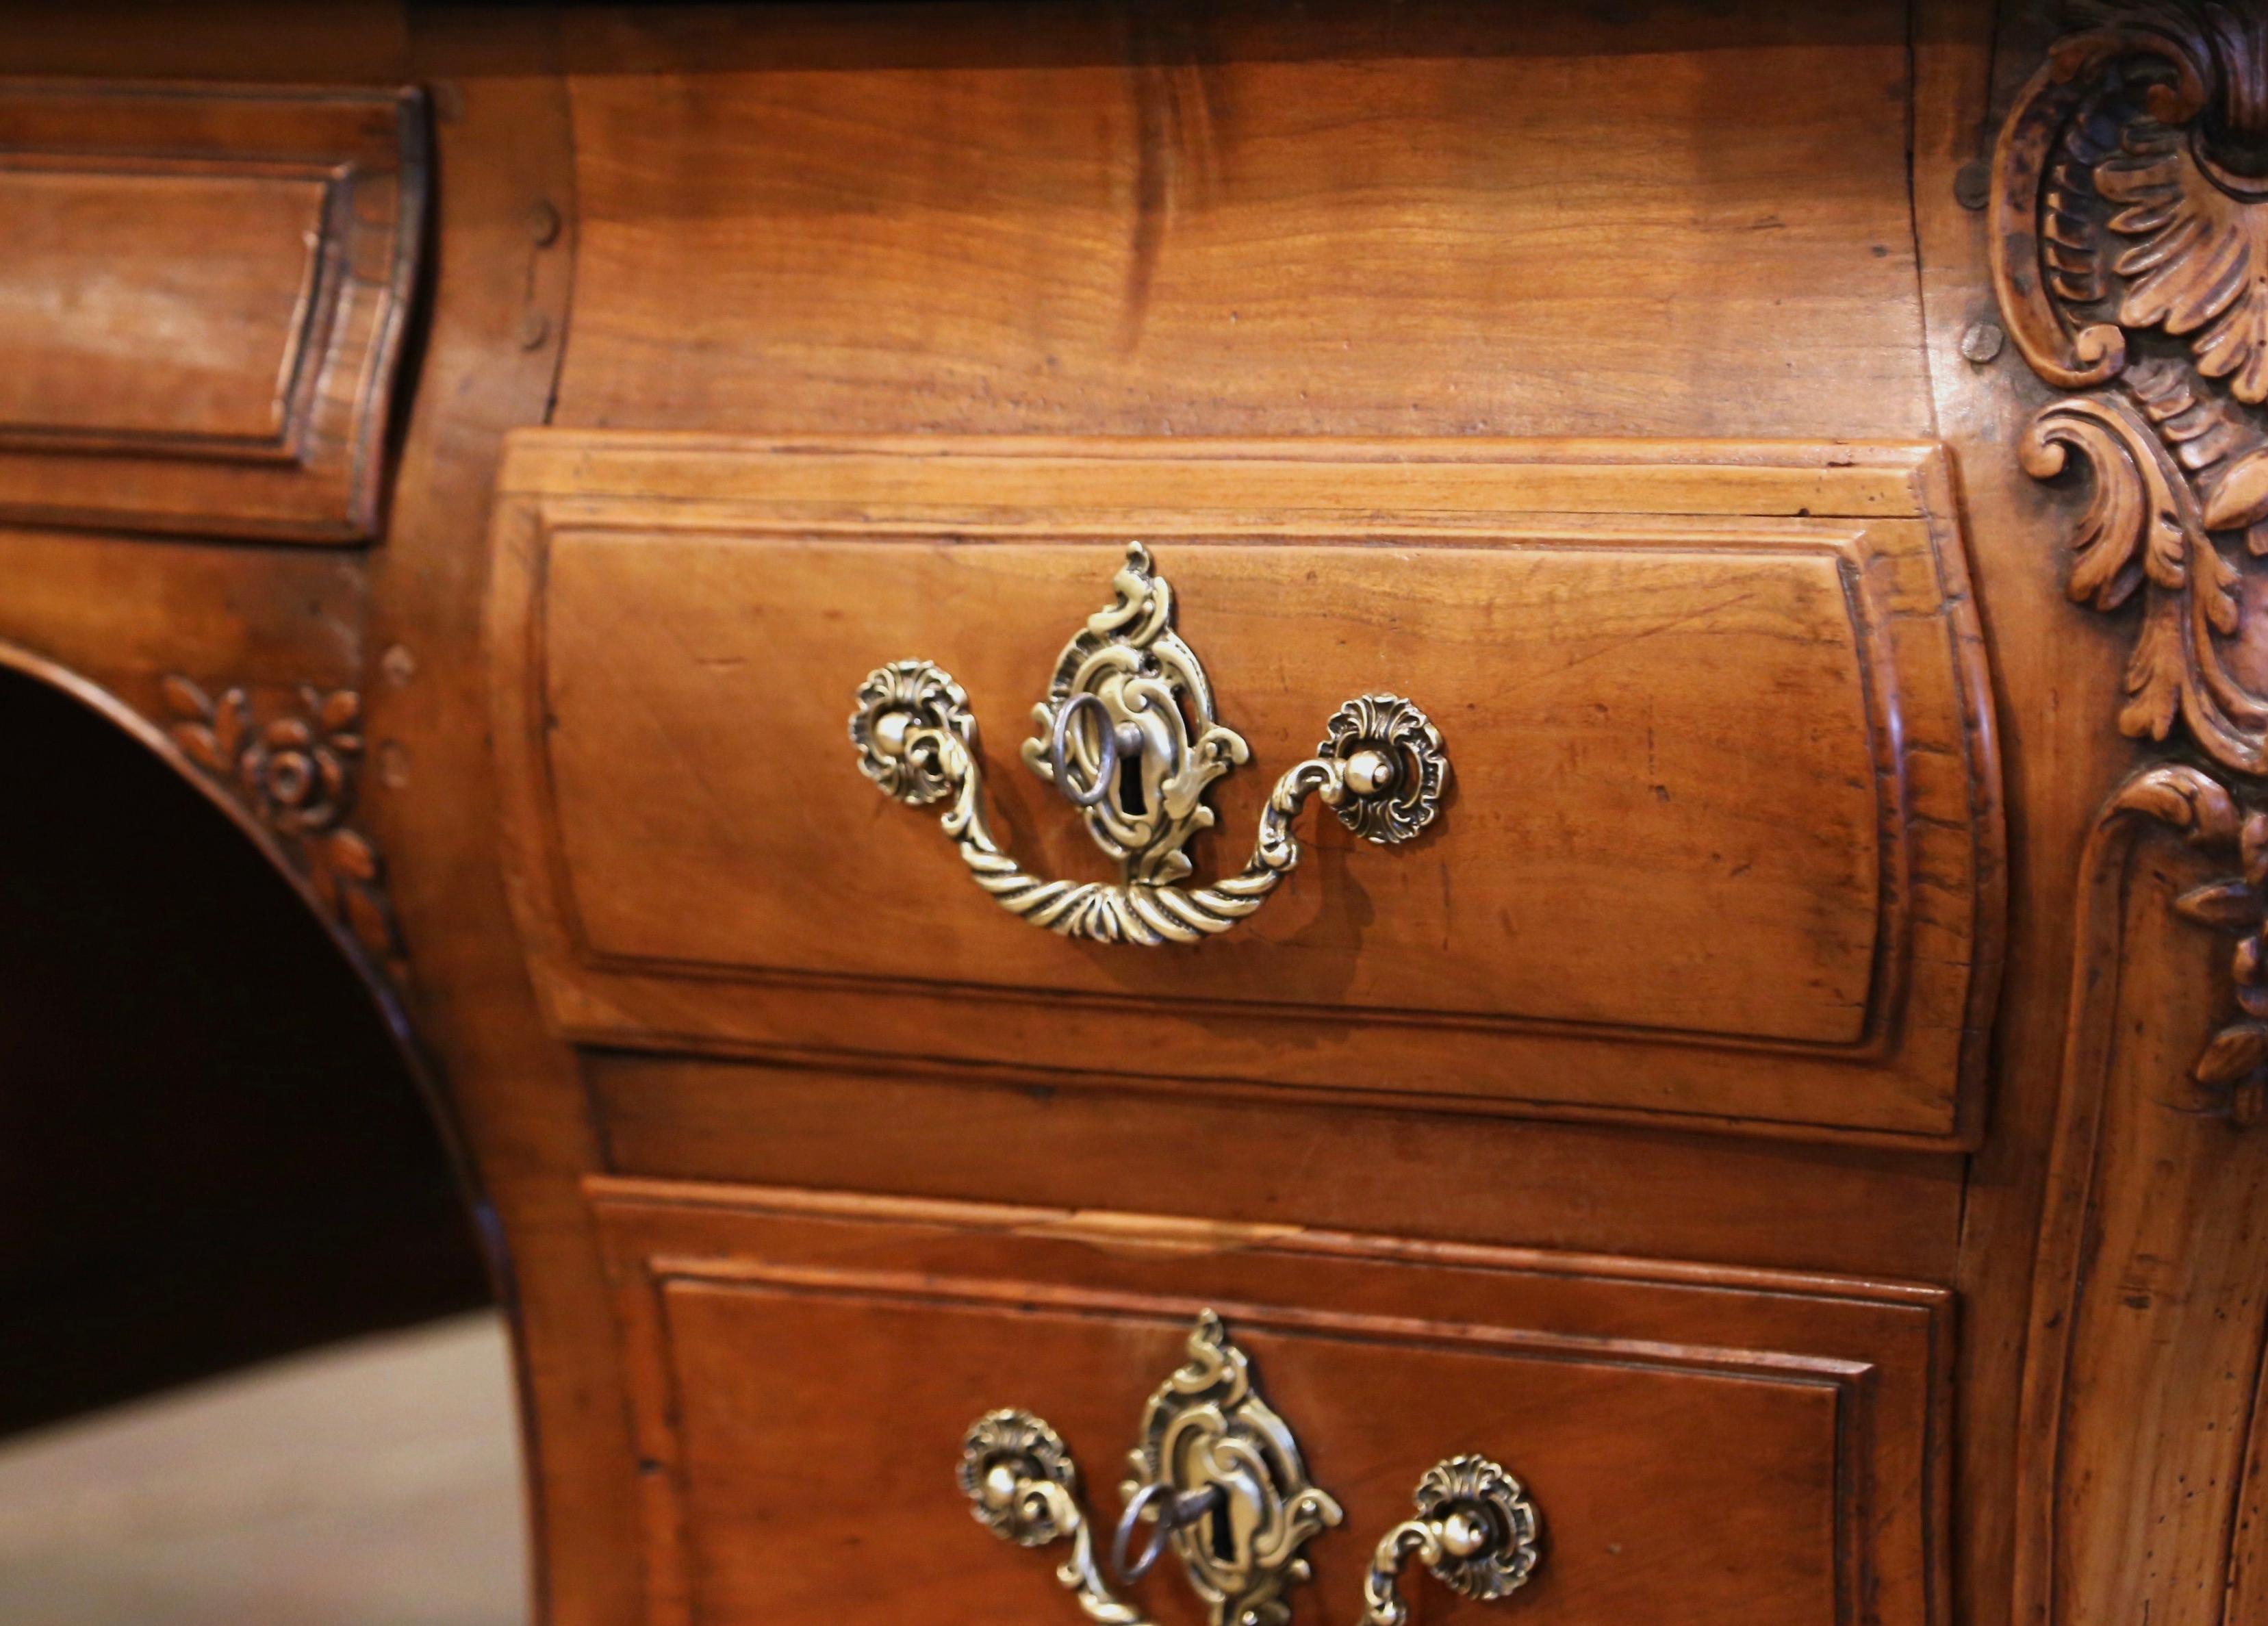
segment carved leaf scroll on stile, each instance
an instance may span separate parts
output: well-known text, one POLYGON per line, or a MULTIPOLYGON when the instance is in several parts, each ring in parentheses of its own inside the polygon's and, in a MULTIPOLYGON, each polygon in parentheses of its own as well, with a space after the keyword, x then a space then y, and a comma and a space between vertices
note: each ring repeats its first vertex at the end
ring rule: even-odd
MULTIPOLYGON (((2127 0, 2073 8, 2082 26, 2058 42, 2012 107, 1994 158, 1992 244, 1995 287, 2010 335, 2036 372, 2071 394, 2042 409, 2019 443, 2022 467, 2041 481, 2084 477, 2090 489, 2070 541, 2067 594, 2100 613, 2133 616, 2134 637, 2116 721, 2125 735, 2198 752, 2220 771, 2249 778, 2268 774, 2268 698, 2251 686, 2243 660, 2245 576, 2268 547, 2268 14, 2217 0, 2127 0)), ((2183 899, 2185 916, 2240 936, 2231 970, 2241 1017, 2211 1038, 2194 1075, 2236 1118, 2256 1117, 2268 1078, 2268 988, 2264 988, 2263 897, 2268 897, 2268 822, 2210 770, 2170 764, 2142 770, 2115 796, 2111 811, 2154 816, 2235 860, 2237 872, 2183 899)))

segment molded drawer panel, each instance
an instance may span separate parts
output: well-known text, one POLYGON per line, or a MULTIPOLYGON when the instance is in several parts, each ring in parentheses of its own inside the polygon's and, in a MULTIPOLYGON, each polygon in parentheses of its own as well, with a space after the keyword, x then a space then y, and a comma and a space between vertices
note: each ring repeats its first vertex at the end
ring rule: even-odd
MULTIPOLYGON (((1016 1549, 977 1525, 954 1477, 964 1430, 991 1409, 1015 1406, 1046 1419, 1071 1447, 1103 1547, 1121 1506, 1116 1483, 1151 1390, 1185 1360, 1193 1317, 1211 1307, 1250 1359, 1255 1387, 1294 1433, 1313 1483, 1344 1505, 1344 1521, 1308 1542, 1314 1579, 1292 1592, 1295 1622, 1355 1619, 1367 1558, 1436 1460, 1466 1451, 1494 1457, 1521 1479, 1543 1518, 1543 1557, 1528 1586, 1493 1607, 1457 1599, 1412 1566, 1404 1581, 1423 1620, 1581 1626, 1602 1621, 1675 1621, 1681 1626, 1913 1626, 1940 1616, 1948 1295, 1929 1288, 1194 1222, 780 1191, 598 1180, 591 1187, 617 1290, 646 1487, 651 1621, 715 1626, 799 1616, 971 1626, 1080 1619, 1052 1574, 1068 1548, 1016 1549)), ((1131 1593, 1162 1626, 1205 1618, 1171 1558, 1131 1593)))
POLYGON ((423 96, 413 90, 225 88, 0 80, 0 209, 8 251, 0 259, 0 519, 313 541, 359 541, 375 535, 389 407, 422 242, 429 163, 423 96))
POLYGON ((498 720, 525 931, 556 1021, 576 1038, 874 1054, 1506 1106, 1668 1113, 1942 1138, 1963 1132, 1997 956, 1999 827, 1985 695, 1940 463, 1927 449, 1287 443, 725 442, 538 432, 517 441, 504 475, 494 621, 498 720), (1212 791, 1219 821, 1197 848, 1201 872, 1234 870, 1278 773, 1308 754, 1342 700, 1390 689, 1427 708, 1447 738, 1455 790, 1434 828, 1391 853, 1361 842, 1317 808, 1299 827, 1313 854, 1263 909, 1219 938, 1165 948, 1065 941, 993 907, 928 816, 876 795, 843 732, 860 680, 887 660, 927 657, 959 679, 983 729, 994 818, 1027 868, 1081 881, 1110 875, 1073 810, 1014 755, 1065 639, 1108 603, 1123 548, 1138 539, 1172 584, 1178 626, 1254 760, 1212 791))

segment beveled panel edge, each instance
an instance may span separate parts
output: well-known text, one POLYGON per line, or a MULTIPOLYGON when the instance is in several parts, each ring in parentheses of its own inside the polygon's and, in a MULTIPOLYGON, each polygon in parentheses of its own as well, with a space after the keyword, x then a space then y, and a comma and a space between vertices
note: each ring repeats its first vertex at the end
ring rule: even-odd
MULTIPOLYGON (((1891 1144, 1941 1147, 1959 1130, 1955 1087, 1933 1085, 1952 1020, 1906 1029, 1930 1054, 1918 1062, 1896 1044, 1890 1019, 1905 1010, 1911 975, 1907 945, 1937 894, 1916 885, 1913 845, 1941 850, 1935 879, 1965 872, 1966 848, 1905 810, 1949 783, 1909 784, 1882 717, 1899 692, 1889 638, 1914 586, 1910 572, 1870 568, 1885 527, 1910 532, 1903 564, 1916 563, 1917 522, 1781 521, 1782 533, 1758 537, 1742 519, 1671 518, 1721 527, 1722 540, 1835 556, 1852 593, 1877 786, 1885 901, 1867 1028, 1854 1043, 1831 1044, 1520 1016, 1306 1006, 1241 1000, 1182 1001, 1287 1034, 1321 1021, 1368 1039, 1398 1032, 1394 1055, 1412 1063, 1412 1034, 1433 1034, 1437 1051, 1466 1034, 1524 1036, 1532 1048, 1556 1039, 1596 1046, 1665 1046, 1683 1057, 1659 1078, 1663 1098, 1699 1090, 1723 1110, 1694 1100, 1654 1110, 1580 1092, 1558 1099, 1410 1083, 1395 1088, 1256 1075, 1248 1062, 1138 1081, 1301 1092, 1309 1099, 1414 1104, 1449 1110, 1677 1122, 1771 1135, 1887 1137, 1891 1144), (1856 1065, 1912 1084, 1913 1099, 1879 1104, 1875 1114, 1805 1118, 1791 1099, 1779 1118, 1732 1100, 1745 1086, 1742 1056, 1813 1057, 1840 1084, 1856 1065)), ((525 857, 529 904, 542 918, 523 930, 549 948, 534 967, 539 990, 559 1031, 578 1041, 723 1054, 765 1053, 766 1040, 855 1062, 873 1057, 843 1046, 838 1034, 859 1030, 858 1002, 880 998, 939 1003, 935 1035, 951 1034, 953 1002, 982 999, 998 1015, 1009 1008, 1159 1009, 1155 997, 681 961, 634 960, 594 953, 579 931, 555 823, 547 754, 535 748, 531 767, 541 789, 531 813, 542 837, 525 857), (747 1005, 736 1014, 700 1014, 704 987, 717 1001, 747 1005), (755 1003, 769 1000, 768 1014, 750 1019, 755 1003)), ((658 513, 625 499, 570 499, 575 530, 633 515, 637 530, 802 531, 801 524, 745 512, 725 521, 713 504, 668 505, 658 513)), ((525 504, 534 577, 547 569, 554 504, 539 499, 525 504)), ((1660 540, 1580 515, 1567 519, 1590 545, 1648 545, 1660 540)), ((529 700, 540 707, 544 666, 542 623, 528 605, 529 700)), ((1941 1012, 1958 1004, 1939 957, 1924 969, 1931 1008, 1941 1012)), ((1079 1078, 1082 1064, 1056 1058, 1050 1077, 1079 1078)), ((1908 757, 1922 736, 1911 712, 1903 718, 1908 757)), ((1967 810, 1940 807, 1941 823, 1967 828, 1967 810)), ((947 1058, 981 1069, 1000 1057, 970 1053, 947 1058)), ((498 731, 499 750, 519 760, 521 744, 498 731)), ((1546 546, 1565 540, 1557 528, 1546 535, 1529 539, 1546 546)), ((962 521, 954 534, 973 537, 983 527, 962 521)), ((1210 530, 1183 516, 1174 527, 1210 530)), ((1396 533, 1418 541, 1423 526, 1396 533)))
MULTIPOLYGON (((1954 1141, 1971 1150, 1984 1143, 1989 1102, 1984 1086, 2005 969, 2009 915, 2007 804, 1991 662, 1964 542, 1965 510, 1956 462, 1947 448, 1916 467, 1915 482, 1940 598, 1946 610, 1943 624, 1950 648, 1950 674, 1963 717, 1968 863, 1976 910, 1970 975, 1960 1073, 1967 1085, 1956 1096, 1954 1141)), ((1941 810, 1931 809, 1921 828, 1933 848, 1959 838, 1941 826, 1941 810)))
POLYGON ((585 1199, 595 1205, 740 1216, 879 1223, 1123 1247, 1142 1242, 1166 1254, 1279 1251, 1303 1256, 1580 1277, 1910 1306, 1940 1313, 1954 1306, 1954 1290, 1937 1283, 1776 1267, 1761 1267, 1493 1243, 1444 1240, 1287 1222, 1229 1220, 1168 1213, 879 1194, 850 1190, 595 1173, 578 1178, 585 1199))
POLYGON ((2021 1406, 2021 1432, 2039 1444, 2017 1468, 2015 1585, 2034 1618, 2059 1622, 2076 1618, 2095 1600, 2106 1551, 2132 1531, 2172 1529, 2148 1567, 2132 1566, 2117 1600, 2146 1615, 2153 1602, 2242 1575, 2245 1521, 2261 1499, 2259 1465, 2268 1433, 2257 1385, 2268 1363, 2268 1325, 2259 1318, 2257 1284, 2268 1248, 2250 1223, 2268 1192, 2268 1148, 2209 1063, 2250 1032, 2243 1012, 2211 1034, 2203 1061, 2179 1072, 2195 1048, 2189 1027, 2220 1002, 2215 975, 2226 947, 2196 927, 2224 925, 2215 904, 2235 900, 2257 917, 2258 894, 2227 873, 2242 868, 2245 810, 2206 769, 2185 763, 2139 767, 2103 803, 2081 855, 2059 1096, 2031 1298, 2021 1406), (2117 1372, 2154 1400, 2145 1424, 2105 1397, 2102 1372, 2117 1372), (2224 1460, 2168 1463, 2178 1438, 2224 1460))
POLYGON ((327 176, 330 192, 286 395, 291 409, 276 445, 254 447, 195 436, 0 434, 0 523, 352 545, 375 541, 380 526, 384 453, 408 321, 424 244, 431 180, 427 99, 422 87, 279 86, 197 83, 92 82, 0 77, 0 102, 30 108, 30 130, 14 130, 0 117, 0 154, 17 160, 92 161, 115 172, 143 161, 154 174, 202 164, 219 173, 273 173, 280 165, 327 176), (249 115, 260 128, 203 135, 197 120, 213 111, 249 115), (123 129, 72 123, 71 115, 123 111, 123 129), (62 114, 65 129, 42 133, 41 118, 62 114))
POLYGON ((1565 1115, 1511 1118, 1404 1111, 1382 1151, 1372 1107, 1295 1092, 1118 1087, 1064 1091, 1035 1072, 1011 1077, 897 1058, 858 1069, 818 1058, 687 1056, 619 1048, 583 1050, 579 1073, 596 1116, 607 1174, 663 1181, 793 1187, 1049 1208, 1200 1212, 1222 1219, 1484 1242, 1510 1237, 1562 1253, 1697 1260, 1921 1282, 1953 1280, 1964 1159, 1958 1153, 1697 1133, 1690 1123, 1590 1122, 1565 1115), (1014 1159, 938 1160, 928 1154, 942 1136, 1017 1150, 1014 1159), (1648 1210, 1644 1197, 1665 1181, 1684 1195, 1674 1212, 1648 1210), (1240 1153, 1257 1137, 1273 1150, 1257 1164, 1240 1153))

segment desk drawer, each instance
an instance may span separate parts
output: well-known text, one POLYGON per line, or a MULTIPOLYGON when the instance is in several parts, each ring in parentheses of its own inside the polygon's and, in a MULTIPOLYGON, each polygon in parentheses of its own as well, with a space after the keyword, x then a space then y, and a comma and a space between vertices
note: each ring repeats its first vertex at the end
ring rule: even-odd
MULTIPOLYGON (((517 441, 504 478, 493 619, 498 729, 524 931, 555 1021, 593 1042, 910 1056, 1062 1074, 1267 1086, 1475 1107, 1684 1115, 1764 1127, 1956 1139, 1972 1124, 1976 1063, 1997 967, 1999 824, 1985 693, 1940 460, 1926 448, 1278 443, 1254 445, 981 441, 746 443, 536 432, 517 441), (1312 753, 1341 701, 1391 689, 1429 710, 1454 771, 1431 823, 1389 851, 1313 808, 1293 828, 1310 852, 1257 911, 1196 944, 1066 939, 1057 891, 1012 876, 996 909, 931 818, 874 793, 843 725, 870 671, 917 655, 951 670, 975 717, 994 832, 1024 872, 1107 889, 1110 868, 1080 815, 1016 754, 1069 638, 1120 597, 1170 579, 1172 629, 1250 760, 1204 790, 1217 819, 1193 845, 1200 878, 1235 874, 1280 773, 1312 753)), ((1088 938, 1157 936, 1131 912, 1083 927, 1088 938)))
POLYGON ((389 414, 421 254, 430 168, 424 99, 420 92, 0 80, 0 217, 8 222, 8 253, 0 261, 0 520, 317 542, 361 542, 377 536, 389 414))
MULTIPOLYGON (((1675 1621, 1681 1626, 1912 1626, 1942 1617, 1945 1394, 1951 1354, 1947 1295, 1931 1288, 1133 1217, 606 1180, 591 1186, 617 1293, 645 1477, 651 1622, 713 1626, 800 1617, 975 1626, 1081 1618, 1053 1574, 1069 1543, 1026 1551, 990 1537, 956 1479, 966 1431, 996 1408, 1020 1409, 1052 1427, 1079 1469, 1100 1564, 1123 1498, 1117 1486, 1161 1379, 1202 1357, 1191 1338, 1209 1309, 1295 1449, 1302 1475, 1336 1507, 1303 1546, 1314 1578, 1285 1586, 1294 1621, 1354 1621, 1373 1553, 1436 1461, 1476 1453, 1518 1479, 1541 1526, 1527 1583, 1494 1603, 1457 1596, 1412 1562, 1399 1583, 1422 1620, 1580 1626, 1608 1621, 1675 1621)), ((1141 1582, 1110 1587, 1164 1626, 1208 1619, 1171 1555, 1141 1582)))

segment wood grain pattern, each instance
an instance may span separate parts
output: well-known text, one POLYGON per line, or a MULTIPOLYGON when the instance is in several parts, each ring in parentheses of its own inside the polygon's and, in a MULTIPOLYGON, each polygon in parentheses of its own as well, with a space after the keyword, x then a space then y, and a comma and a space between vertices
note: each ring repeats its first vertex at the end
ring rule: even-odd
MULTIPOLYGON (((1526 1481, 1543 1511, 1550 1553, 1519 1607, 1539 1623, 1630 1618, 1909 1626, 1940 1618, 1948 1298, 1927 1288, 1129 1216, 600 1180, 592 1183, 615 1274, 647 1481, 650 1622, 721 1623, 818 1608, 863 1618, 976 1622, 1064 1610, 1044 1560, 999 1544, 974 1525, 952 1476, 961 1429, 990 1405, 1021 1404, 1049 1418, 1074 1447, 1105 1521, 1116 1517, 1106 1486, 1149 1388, 1176 1364, 1189 1316, 1210 1304, 1251 1355, 1271 1405, 1291 1420, 1315 1479, 1346 1504, 1347 1527, 1314 1542, 1313 1610, 1347 1610, 1375 1536, 1403 1516, 1418 1473, 1453 1450, 1493 1451, 1526 1481), (837 1566, 880 1531, 889 1549, 846 1594, 837 1566), (833 1350, 825 1370, 796 1365, 796 1350, 833 1350)), ((1203 1619, 1196 1599, 1160 1576, 1139 1595, 1170 1626, 1203 1619)), ((1426 1619, 1481 1622, 1491 1613, 1432 1588, 1426 1619)))
POLYGON ((285 453, 295 380, 313 375, 302 356, 326 224, 328 178, 321 173, 236 173, 171 166, 155 158, 123 173, 81 165, 38 168, 20 157, 0 173, 0 203, 12 224, 6 330, 12 340, 0 382, 0 433, 65 447, 182 439, 244 454, 285 453))
POLYGON ((1376 7, 1334 0, 1285 15, 1267 7, 1053 10, 767 8, 761 13, 600 10, 575 20, 580 294, 556 422, 578 426, 740 431, 1908 437, 1929 432, 1904 155, 1908 28, 1899 4, 1869 0, 1820 15, 1798 7, 1376 7))
POLYGON ((357 686, 367 668, 363 620, 365 585, 341 553, 307 549, 279 554, 221 547, 171 548, 157 568, 146 541, 130 535, 0 527, 0 570, 8 588, 0 597, 0 636, 12 637, 74 673, 96 677, 147 703, 149 716, 164 712, 155 686, 167 673, 186 673, 202 681, 285 687, 308 681, 328 688, 357 686))
POLYGON ((2106 629, 2073 616, 2051 566, 2066 506, 2024 473, 2007 450, 2043 395, 2013 344, 1979 363, 1998 322, 1989 282, 1989 158, 1999 114, 2036 64, 2050 18, 2036 8, 1927 0, 1914 8, 1915 78, 1913 195, 1938 431, 1955 450, 1977 589, 1994 659, 2011 808, 2010 954, 1994 1050, 1992 1127, 1966 1170, 1958 1282, 1962 1300, 1958 1582, 1965 1618, 1986 1622, 2018 1619, 2010 1593, 2016 1463, 2030 1445, 2018 1427, 2032 1269, 2058 1086, 2071 960, 2073 878, 2104 788, 2126 769, 2128 747, 2106 728, 2080 723, 2117 692, 2123 651, 2106 629))
POLYGON ((0 81, 0 209, 11 223, 0 288, 0 512, 14 519, 330 541, 366 541, 376 527, 388 406, 423 230, 427 165, 423 102, 418 92, 185 91, 151 86, 0 81))
POLYGON ((391 890, 409 947, 420 1031, 449 1060, 453 1105, 512 1249, 512 1320, 531 1512, 532 1614, 560 1626, 611 1626, 637 1618, 641 1565, 634 1448, 622 1416, 617 1347, 602 1334, 609 1312, 593 1229, 576 1182, 601 1157, 569 1052, 549 1037, 528 983, 498 875, 493 758, 481 718, 485 679, 479 630, 488 557, 481 539, 503 434, 546 416, 568 322, 577 225, 568 107, 556 69, 556 18, 534 8, 420 11, 401 73, 434 85, 449 180, 435 199, 436 291, 385 545, 358 557, 370 579, 371 731, 377 749, 394 747, 401 772, 375 775, 364 796, 370 830, 389 855, 391 890))
POLYGON ((1216 1087, 1063 1089, 1036 1072, 990 1078, 965 1067, 915 1062, 877 1071, 611 1053, 588 1053, 581 1068, 610 1171, 635 1175, 780 1184, 1047 1206, 1094 1206, 1365 1229, 1464 1241, 1511 1238, 1563 1250, 1669 1256, 1938 1281, 1952 1273, 1965 1179, 1962 1158, 1595 1124, 1463 1117, 1286 1103, 1277 1096, 1226 1097, 1216 1087))
MULTIPOLYGON (((1958 1135, 1997 957, 1998 815, 1961 550, 1926 449, 1483 443, 745 443, 549 434, 516 440, 497 522, 497 717, 534 962, 564 1032, 610 1042, 694 1035, 724 1042, 826 1049, 850 1021, 867 1051, 919 1054, 1092 1071, 1092 1030, 1057 1013, 1104 1000, 1143 1013, 1146 1054, 1123 1071, 1746 1118, 1937 1137, 1958 1135), (1230 939, 1154 958, 1079 953, 982 905, 942 844, 856 777, 840 745, 845 695, 880 661, 925 654, 956 672, 1003 751, 1064 639, 1098 603, 1119 546, 1140 535, 1174 579, 1182 623, 1262 767, 1297 761, 1344 695, 1389 687, 1425 703, 1447 731, 1459 786, 1448 819, 1414 851, 1383 862, 1325 828, 1321 870, 1230 939)), ((1043 872, 1082 874, 1081 835, 1021 774, 996 799, 1043 872)), ((1252 825, 1268 772, 1223 788, 1222 841, 1252 825)))

